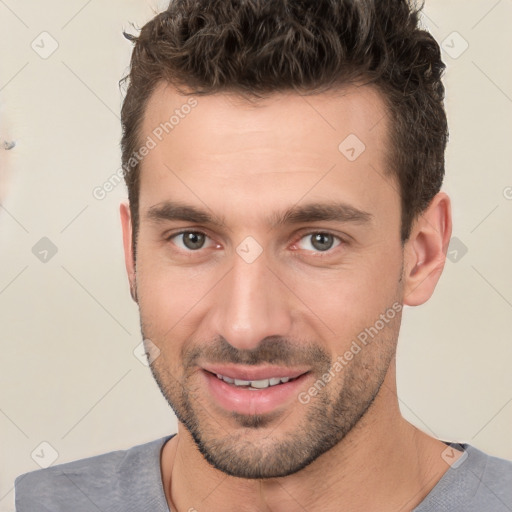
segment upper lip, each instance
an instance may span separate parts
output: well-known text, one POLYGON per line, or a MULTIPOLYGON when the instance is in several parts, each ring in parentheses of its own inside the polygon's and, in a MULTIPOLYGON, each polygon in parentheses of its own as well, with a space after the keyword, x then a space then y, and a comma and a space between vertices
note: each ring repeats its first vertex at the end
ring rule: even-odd
POLYGON ((225 377, 242 380, 251 381, 261 380, 273 378, 296 378, 308 372, 308 369, 294 368, 284 367, 271 365, 271 366, 250 367, 238 365, 216 364, 210 365, 203 365, 202 368, 207 371, 213 374, 219 374, 225 377))

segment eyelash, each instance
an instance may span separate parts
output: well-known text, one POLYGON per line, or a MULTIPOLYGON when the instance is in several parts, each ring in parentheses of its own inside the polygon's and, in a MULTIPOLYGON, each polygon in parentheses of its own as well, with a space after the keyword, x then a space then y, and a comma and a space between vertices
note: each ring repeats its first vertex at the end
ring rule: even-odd
MULTIPOLYGON (((314 251, 315 257, 321 257, 325 255, 331 255, 336 248, 347 243, 344 239, 337 235, 328 231, 323 231, 311 231, 303 234, 293 242, 293 246, 297 245, 301 240, 309 236, 320 234, 329 235, 339 242, 338 244, 331 248, 326 251, 314 251)), ((173 238, 183 235, 187 233, 194 233, 203 235, 207 238, 211 239, 208 234, 203 231, 199 230, 187 229, 189 230, 183 230, 166 236, 166 241, 171 242, 173 238)), ((181 251, 192 255, 192 254, 201 252, 202 248, 195 250, 185 250, 178 248, 181 251)))

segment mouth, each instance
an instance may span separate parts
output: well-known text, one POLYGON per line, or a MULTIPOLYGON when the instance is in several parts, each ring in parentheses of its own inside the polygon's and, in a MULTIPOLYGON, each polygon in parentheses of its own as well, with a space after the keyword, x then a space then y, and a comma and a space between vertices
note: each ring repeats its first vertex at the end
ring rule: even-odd
POLYGON ((227 377, 220 374, 216 374, 216 377, 221 380, 236 387, 247 388, 251 390, 257 390, 264 389, 286 383, 294 380, 299 377, 292 378, 288 377, 273 377, 265 379, 253 380, 246 380, 227 377))
POLYGON ((227 412, 234 412, 247 415, 266 414, 287 406, 293 406, 293 402, 296 401, 299 390, 310 376, 310 371, 306 369, 295 369, 275 367, 267 367, 253 368, 237 366, 211 366, 203 367, 201 372, 205 379, 206 389, 207 394, 216 406, 227 412))

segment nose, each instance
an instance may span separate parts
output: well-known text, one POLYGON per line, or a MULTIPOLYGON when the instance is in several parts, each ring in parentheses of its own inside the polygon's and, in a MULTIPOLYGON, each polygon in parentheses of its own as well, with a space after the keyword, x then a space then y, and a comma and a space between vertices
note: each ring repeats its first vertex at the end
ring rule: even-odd
POLYGON ((234 254, 232 268, 218 285, 214 300, 213 324, 214 332, 221 335, 235 348, 249 350, 256 348, 263 339, 268 336, 286 336, 290 331, 292 325, 291 306, 291 294, 288 289, 276 275, 276 270, 270 268, 264 252, 255 261, 248 263, 237 254, 234 254))

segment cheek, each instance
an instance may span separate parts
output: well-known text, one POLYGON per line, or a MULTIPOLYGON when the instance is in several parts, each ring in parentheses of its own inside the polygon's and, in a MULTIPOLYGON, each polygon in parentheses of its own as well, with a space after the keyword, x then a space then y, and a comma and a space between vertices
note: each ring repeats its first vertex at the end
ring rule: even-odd
POLYGON ((337 345, 343 344, 335 349, 339 352, 347 344, 366 328, 371 326, 397 302, 401 304, 401 285, 400 280, 402 256, 401 250, 391 249, 386 250, 382 248, 365 252, 361 257, 352 259, 350 264, 342 268, 310 272, 304 275, 294 274, 292 288, 310 309, 309 313, 304 309, 304 314, 309 317, 311 322, 326 325, 325 334, 337 345))
POLYGON ((198 327, 194 324, 194 320, 198 313, 203 309, 219 278, 222 274, 221 270, 206 266, 198 267, 177 266, 170 263, 160 251, 141 249, 138 256, 137 267, 137 291, 141 320, 145 330, 144 334, 162 342, 169 340, 182 340, 191 336, 198 327))

